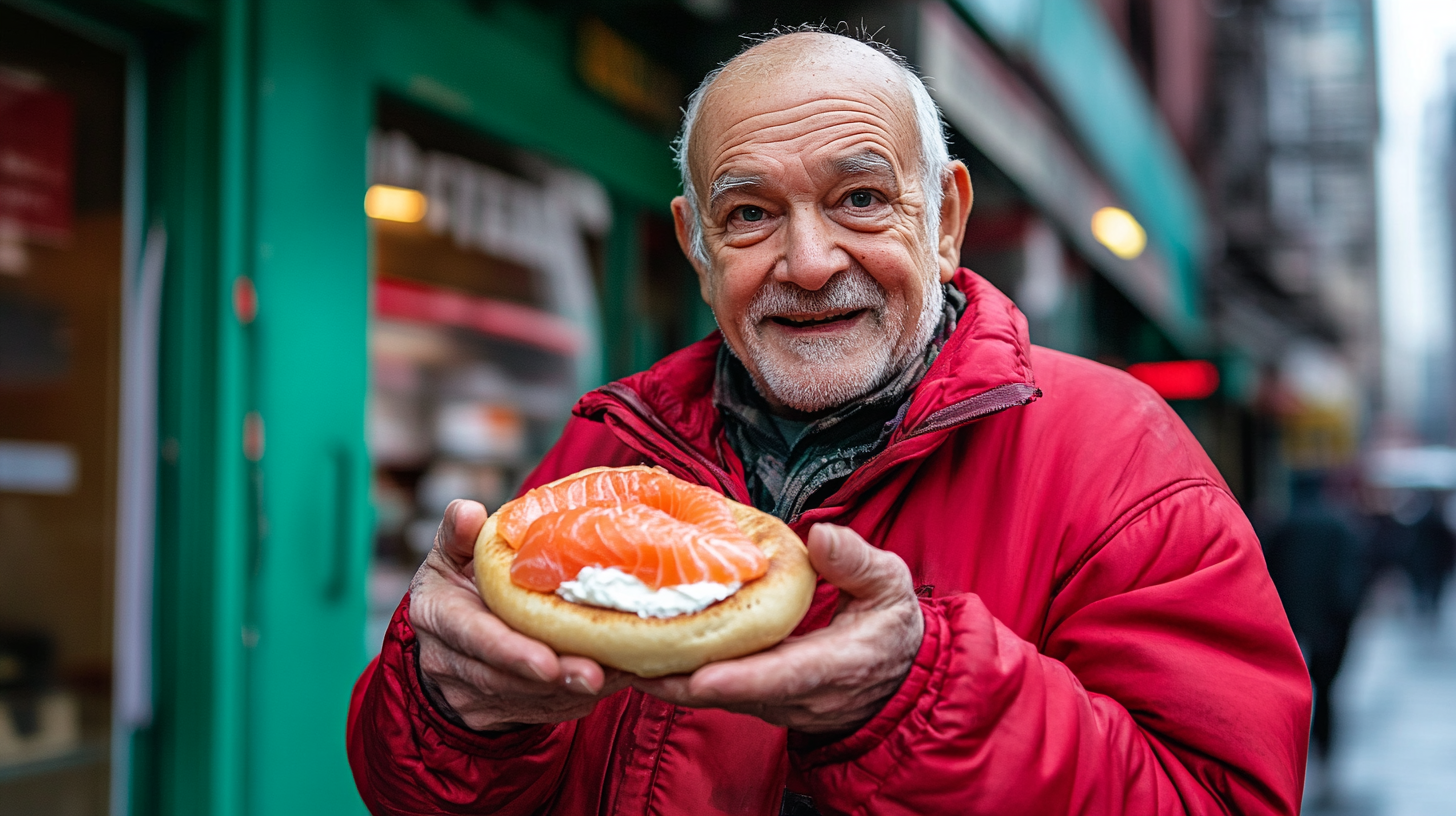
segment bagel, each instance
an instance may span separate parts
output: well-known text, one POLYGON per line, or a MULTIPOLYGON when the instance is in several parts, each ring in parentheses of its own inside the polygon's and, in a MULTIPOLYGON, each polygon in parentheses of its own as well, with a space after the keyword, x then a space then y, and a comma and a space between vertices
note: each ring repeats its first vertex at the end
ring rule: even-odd
MULTIPOLYGON (((803 543, 782 521, 760 510, 725 499, 739 528, 767 556, 767 573, 746 583, 732 595, 700 611, 669 618, 643 618, 634 613, 569 602, 556 595, 524 588, 511 581, 510 568, 517 553, 496 530, 501 511, 489 516, 474 545, 474 566, 477 589, 488 608, 516 631, 546 643, 560 654, 586 656, 602 664, 648 678, 690 672, 709 662, 743 656, 777 644, 793 631, 809 609, 817 579, 803 543)), ((607 468, 592 468, 550 483, 555 486, 607 468)))

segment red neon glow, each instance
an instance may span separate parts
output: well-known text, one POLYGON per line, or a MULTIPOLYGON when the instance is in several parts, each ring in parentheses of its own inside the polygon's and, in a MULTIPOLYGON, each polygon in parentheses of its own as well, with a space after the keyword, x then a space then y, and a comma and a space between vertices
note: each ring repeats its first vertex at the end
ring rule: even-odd
POLYGON ((1150 387, 1166 400, 1194 400, 1207 398, 1215 393, 1219 384, 1218 370, 1212 363, 1204 360, 1176 361, 1133 364, 1127 368, 1127 372, 1150 387))

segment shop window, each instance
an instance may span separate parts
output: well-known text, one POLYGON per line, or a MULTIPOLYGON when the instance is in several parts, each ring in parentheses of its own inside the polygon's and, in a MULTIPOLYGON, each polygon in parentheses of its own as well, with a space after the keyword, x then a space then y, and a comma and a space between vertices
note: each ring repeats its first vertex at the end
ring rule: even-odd
POLYGON ((386 622, 431 543, 445 506, 454 498, 476 499, 493 510, 512 495, 561 430, 583 385, 599 375, 597 292, 602 280, 602 242, 613 218, 609 198, 593 179, 531 152, 499 143, 459 124, 390 97, 381 98, 370 148, 370 187, 365 206, 372 222, 374 286, 368 435, 373 461, 373 500, 376 512, 375 558, 370 580, 369 648, 378 649, 386 622))
POLYGON ((0 814, 101 814, 107 812, 113 659, 113 618, 122 276, 125 57, 32 16, 0 5, 0 814))

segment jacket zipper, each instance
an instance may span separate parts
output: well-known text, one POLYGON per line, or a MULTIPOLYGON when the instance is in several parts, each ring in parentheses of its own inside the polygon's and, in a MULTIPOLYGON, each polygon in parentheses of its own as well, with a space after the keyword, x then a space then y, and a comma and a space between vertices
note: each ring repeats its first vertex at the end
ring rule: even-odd
POLYGON ((923 422, 907 434, 906 439, 945 429, 1015 407, 1024 405, 1041 396, 1041 390, 1027 383, 1008 383, 994 388, 934 412, 923 422))

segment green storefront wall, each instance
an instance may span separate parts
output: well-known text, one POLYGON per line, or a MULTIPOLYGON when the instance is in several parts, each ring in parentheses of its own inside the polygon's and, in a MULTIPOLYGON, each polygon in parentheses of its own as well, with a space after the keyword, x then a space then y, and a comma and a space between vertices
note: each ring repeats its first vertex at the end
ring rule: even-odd
POLYGON ((367 138, 380 91, 401 95, 489 135, 589 173, 608 189, 619 212, 608 242, 602 322, 605 366, 588 380, 635 365, 631 319, 637 254, 634 209, 662 213, 677 188, 667 136, 643 128, 583 87, 575 77, 573 20, 512 2, 470 3, 459 0, 164 0, 21 3, 52 18, 105 27, 137 42, 145 69, 144 223, 165 225, 169 236, 161 338, 155 640, 155 719, 131 737, 130 812, 186 815, 362 813, 343 751, 348 695, 367 658, 362 636, 372 516, 364 432, 369 304, 368 226, 363 211, 367 138), (246 326, 233 310, 234 287, 245 278, 257 289, 257 317, 246 326), (245 425, 257 431, 259 457, 244 455, 245 425))

